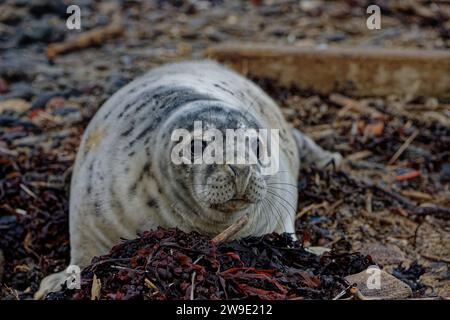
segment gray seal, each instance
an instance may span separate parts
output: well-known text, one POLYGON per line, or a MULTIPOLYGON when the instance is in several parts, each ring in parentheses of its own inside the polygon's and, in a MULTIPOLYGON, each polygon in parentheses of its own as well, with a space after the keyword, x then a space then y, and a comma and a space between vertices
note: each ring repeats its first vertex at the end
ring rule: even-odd
MULTIPOLYGON (((254 83, 233 71, 212 61, 189 61, 165 65, 155 69, 125 86, 108 99, 95 115, 85 131, 76 158, 71 184, 69 224, 70 222, 71 265, 86 266, 93 257, 104 254, 122 238, 133 238, 141 231, 154 229, 158 226, 177 227, 186 232, 195 231, 214 237, 246 213, 250 221, 235 237, 255 236, 273 232, 295 234, 294 222, 297 210, 297 178, 300 166, 324 167, 333 162, 338 166, 342 158, 339 154, 326 151, 286 122, 277 104, 254 83), (171 157, 175 143, 172 133, 178 128, 193 132, 195 121, 200 121, 205 128, 217 130, 225 135, 227 129, 256 129, 279 130, 278 170, 275 174, 263 175, 260 162, 245 164, 176 164, 171 157)), ((45 277, 35 297, 40 298, 49 292, 58 290, 67 277, 65 271, 45 277)), ((258 153, 258 143, 255 149, 249 149, 251 154, 258 153)))

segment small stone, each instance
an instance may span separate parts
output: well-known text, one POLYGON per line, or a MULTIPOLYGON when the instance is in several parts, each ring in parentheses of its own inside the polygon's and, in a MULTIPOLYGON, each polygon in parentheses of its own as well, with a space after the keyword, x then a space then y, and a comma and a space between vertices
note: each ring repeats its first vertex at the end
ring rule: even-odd
POLYGON ((114 93, 115 92, 126 84, 127 84, 128 80, 123 76, 119 74, 115 73, 113 73, 107 78, 108 88, 108 92, 114 93))
POLYGON ((9 93, 7 94, 8 98, 17 98, 26 100, 30 100, 34 95, 34 91, 31 85, 25 82, 18 82, 12 84, 9 89, 9 93))
POLYGON ((347 35, 343 33, 335 33, 331 34, 327 34, 324 36, 325 40, 332 42, 337 42, 342 41, 347 39, 347 35))
POLYGON ((36 145, 39 143, 46 141, 46 140, 48 137, 47 135, 43 134, 39 135, 30 135, 23 138, 18 139, 14 140, 12 144, 16 147, 28 147, 36 145))
POLYGON ((57 109, 61 107, 66 103, 66 99, 64 97, 60 96, 56 96, 52 98, 47 102, 46 106, 49 110, 53 110, 57 109))
POLYGON ((450 163, 444 163, 441 168, 440 173, 440 180, 443 182, 450 182, 450 163))
POLYGON ((26 12, 22 9, 18 9, 12 6, 5 5, 1 7, 0 14, 0 23, 2 23, 10 25, 15 25, 19 23, 23 18, 26 12))
POLYGON ((350 275, 344 278, 351 284, 355 284, 363 296, 367 298, 398 299, 402 299, 412 296, 412 289, 405 283, 375 266, 372 266, 361 272, 356 274, 350 275))
POLYGON ((4 270, 4 257, 3 252, 0 248, 0 282, 2 281, 4 270))
POLYGON ((19 58, 5 58, 0 65, 0 76, 8 81, 29 80, 33 78, 35 65, 33 65, 33 62, 27 61, 23 59, 19 58))
POLYGON ((66 13, 66 6, 62 0, 32 0, 28 2, 29 12, 33 15, 39 17, 45 14, 55 14, 61 17, 65 17, 66 13))
POLYGON ((370 255, 375 262, 383 266, 397 264, 401 263, 406 259, 403 251, 401 251, 399 247, 395 245, 386 245, 379 243, 367 243, 360 249, 358 251, 365 255, 370 255))
POLYGON ((19 113, 22 113, 26 111, 30 108, 30 104, 26 101, 22 99, 9 99, 4 101, 0 101, 0 114, 7 110, 12 110, 19 113))
POLYGON ((44 109, 49 101, 53 98, 58 97, 63 97, 63 94, 59 92, 44 92, 35 99, 32 104, 31 107, 32 110, 39 109, 44 109))
POLYGON ((80 111, 77 107, 67 106, 63 107, 60 107, 56 109, 53 111, 53 115, 64 116, 68 115, 69 114, 75 113, 79 113, 80 111))
POLYGON ((0 78, 0 94, 4 94, 8 92, 9 90, 8 85, 4 79, 0 78))
POLYGON ((47 21, 37 21, 31 23, 23 28, 20 35, 19 34, 18 43, 20 45, 25 45, 37 42, 45 42, 43 43, 57 42, 63 40, 64 37, 60 30, 59 30, 54 26, 47 21))
POLYGON ((440 259, 443 261, 449 261, 450 243, 450 222, 431 217, 427 217, 425 221, 419 227, 416 232, 416 245, 420 254, 436 261, 440 259))

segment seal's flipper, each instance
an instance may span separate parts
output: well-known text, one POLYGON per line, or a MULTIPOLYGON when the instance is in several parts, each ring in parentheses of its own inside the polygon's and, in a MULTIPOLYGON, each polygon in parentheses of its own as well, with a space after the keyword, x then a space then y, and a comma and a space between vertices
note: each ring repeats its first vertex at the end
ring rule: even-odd
POLYGON ((339 153, 335 153, 327 151, 322 148, 311 139, 297 129, 293 129, 293 133, 295 138, 299 153, 300 157, 300 164, 302 168, 308 167, 312 165, 318 168, 337 167, 341 165, 343 157, 339 153))
POLYGON ((62 285, 66 282, 67 278, 66 270, 63 271, 58 273, 56 273, 52 274, 46 277, 42 280, 38 291, 34 294, 34 298, 35 300, 39 300, 44 299, 47 294, 53 292, 57 292, 61 290, 62 289, 62 285))

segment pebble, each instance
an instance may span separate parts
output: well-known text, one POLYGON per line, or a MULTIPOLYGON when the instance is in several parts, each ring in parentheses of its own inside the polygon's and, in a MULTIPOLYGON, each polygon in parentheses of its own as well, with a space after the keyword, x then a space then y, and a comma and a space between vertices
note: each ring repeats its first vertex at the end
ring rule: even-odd
POLYGON ((18 113, 22 113, 30 109, 30 104, 26 101, 22 99, 8 99, 10 100, 0 101, 0 114, 1 114, 8 110, 14 111, 18 113))
POLYGON ((81 121, 82 121, 83 117, 79 108, 79 107, 71 105, 64 105, 66 106, 61 106, 57 108, 56 108, 52 111, 52 115, 64 118, 63 121, 65 124, 70 125, 75 124, 81 121))
POLYGON ((4 257, 3 252, 0 248, 0 281, 2 281, 4 270, 4 257))
POLYGON ((24 146, 29 147, 37 145, 37 144, 45 141, 48 139, 48 135, 46 134, 43 134, 39 135, 35 135, 24 137, 25 138, 16 139, 11 143, 16 147, 24 146))
POLYGON ((444 163, 441 168, 440 173, 440 180, 443 182, 450 182, 450 163, 444 163))
POLYGON ((28 129, 40 129, 35 124, 29 121, 21 120, 19 119, 15 116, 0 116, 0 127, 4 126, 5 127, 23 126, 24 127, 28 129))
POLYGON ((61 17, 65 17, 66 13, 66 6, 62 0, 32 0, 28 2, 29 12, 33 15, 37 17, 41 17, 45 14, 55 14, 61 17))
POLYGON ((12 131, 10 132, 9 132, 2 134, 2 140, 7 141, 11 141, 20 138, 22 138, 28 135, 28 132, 24 131, 12 131))
POLYGON ((367 298, 399 299, 403 299, 412 296, 412 289, 405 283, 383 270, 379 269, 375 270, 376 266, 375 266, 356 274, 350 275, 344 278, 351 284, 356 283, 357 288, 360 290, 361 294, 367 298), (376 288, 376 277, 379 276, 379 288, 376 288))
POLYGON ((9 25, 15 25, 22 21, 23 17, 24 19, 25 12, 22 8, 22 10, 16 8, 12 6, 5 5, 0 12, 0 23, 3 23, 9 25))
POLYGON ((383 266, 397 264, 402 263, 406 259, 404 252, 400 250, 401 249, 394 245, 385 245, 381 243, 370 243, 363 245, 363 247, 358 251, 366 255, 370 255, 375 262, 383 266))
POLYGON ((0 76, 6 80, 12 80, 14 81, 23 80, 31 79, 29 70, 26 65, 22 65, 20 61, 12 59, 3 59, 1 64, 0 62, 0 76))
POLYGON ((17 39, 19 45, 24 45, 31 44, 37 42, 42 42, 46 43, 63 41, 65 35, 48 21, 42 20, 43 21, 38 20, 29 23, 23 28, 19 32, 18 41, 17 39))
POLYGON ((120 74, 114 73, 107 78, 107 91, 112 94, 125 85, 129 82, 129 79, 127 79, 120 74))
POLYGON ((349 37, 344 33, 334 33, 332 34, 328 34, 324 35, 324 39, 331 42, 339 42, 347 39, 349 37))
POLYGON ((78 108, 69 106, 67 107, 61 107, 54 110, 52 114, 55 115, 61 116, 65 116, 69 114, 75 113, 79 113, 80 111, 78 108))
POLYGON ((8 92, 9 90, 8 83, 7 85, 6 81, 1 78, 0 79, 0 94, 4 94, 8 92))
POLYGON ((22 82, 17 82, 12 84, 9 88, 9 92, 4 96, 7 99, 20 99, 29 100, 35 95, 34 90, 30 84, 25 82, 20 81, 22 82))
POLYGON ((44 109, 49 101, 53 98, 58 97, 64 97, 64 94, 60 92, 45 92, 41 94, 32 102, 31 108, 32 110, 39 109, 44 109))

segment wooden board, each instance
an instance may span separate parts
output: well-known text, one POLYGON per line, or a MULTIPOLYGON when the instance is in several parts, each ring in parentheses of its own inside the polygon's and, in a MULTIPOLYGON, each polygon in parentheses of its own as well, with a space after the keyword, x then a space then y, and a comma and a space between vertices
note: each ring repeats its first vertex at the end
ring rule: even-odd
POLYGON ((210 58, 228 64, 243 74, 272 79, 286 86, 295 85, 301 89, 310 90, 324 94, 339 92, 354 96, 389 96, 387 95, 450 97, 450 51, 403 49, 393 49, 337 47, 298 47, 277 45, 251 44, 233 43, 235 44, 222 44, 208 48, 205 55, 210 58))

